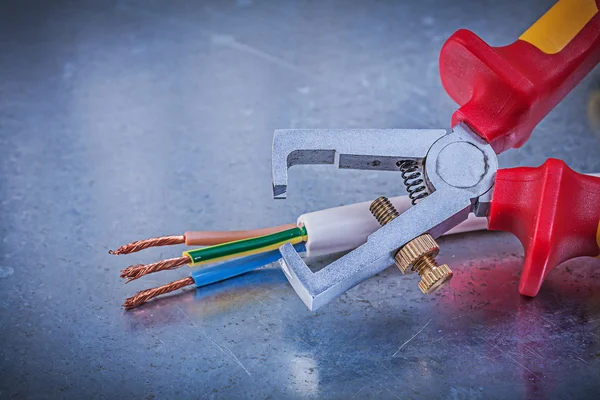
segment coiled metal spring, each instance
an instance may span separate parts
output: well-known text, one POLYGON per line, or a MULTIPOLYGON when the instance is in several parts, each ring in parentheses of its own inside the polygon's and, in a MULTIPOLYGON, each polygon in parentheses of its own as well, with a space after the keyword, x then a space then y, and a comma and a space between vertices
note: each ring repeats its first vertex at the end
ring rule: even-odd
POLYGON ((412 204, 415 205, 420 200, 428 196, 429 194, 423 180, 421 171, 418 162, 413 160, 404 160, 397 163, 401 172, 402 178, 412 204))

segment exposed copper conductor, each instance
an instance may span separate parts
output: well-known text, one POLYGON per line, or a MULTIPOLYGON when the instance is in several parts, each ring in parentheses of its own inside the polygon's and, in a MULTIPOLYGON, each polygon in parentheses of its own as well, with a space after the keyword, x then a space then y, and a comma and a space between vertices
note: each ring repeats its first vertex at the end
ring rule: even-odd
POLYGON ((182 257, 167 259, 155 263, 144 265, 137 264, 129 266, 121 271, 120 278, 128 278, 126 283, 139 278, 145 275, 165 270, 173 270, 191 262, 191 259, 187 256, 182 256, 182 257))
POLYGON ((192 277, 188 277, 181 279, 159 287, 140 291, 133 296, 126 299, 123 305, 124 309, 132 309, 139 306, 144 303, 153 298, 157 296, 177 290, 187 286, 193 285, 194 281, 192 277))
POLYGON ((136 241, 122 246, 115 250, 109 250, 109 254, 117 255, 126 254, 137 252, 150 247, 163 246, 170 245, 181 244, 185 243, 185 235, 174 235, 172 236, 167 236, 151 238, 143 240, 136 241))

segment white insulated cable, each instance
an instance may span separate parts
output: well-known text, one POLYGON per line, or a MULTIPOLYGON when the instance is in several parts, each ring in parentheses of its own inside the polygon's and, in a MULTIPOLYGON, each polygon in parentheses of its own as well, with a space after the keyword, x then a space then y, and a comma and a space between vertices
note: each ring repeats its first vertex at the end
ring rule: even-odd
MULTIPOLYGON (((304 225, 307 231, 308 239, 306 247, 308 257, 330 254, 354 249, 365 243, 369 235, 381 227, 369 209, 372 202, 363 202, 354 204, 322 210, 301 215, 297 221, 298 226, 304 225)), ((487 229, 487 217, 477 217, 470 213, 467 219, 447 232, 446 235, 487 229)), ((389 199, 400 214, 412 206, 408 196, 400 196, 389 199)), ((600 173, 588 174, 600 177, 600 173)))
MULTIPOLYGON (((305 226, 308 236, 306 247, 308 257, 330 254, 350 250, 366 243, 367 237, 381 227, 369 209, 372 202, 364 202, 322 210, 301 215, 298 219, 298 226, 305 226)), ((467 219, 446 233, 446 235, 456 233, 487 229, 487 218, 470 214, 467 219)), ((397 196, 389 199, 400 214, 412 206, 408 196, 397 196)))

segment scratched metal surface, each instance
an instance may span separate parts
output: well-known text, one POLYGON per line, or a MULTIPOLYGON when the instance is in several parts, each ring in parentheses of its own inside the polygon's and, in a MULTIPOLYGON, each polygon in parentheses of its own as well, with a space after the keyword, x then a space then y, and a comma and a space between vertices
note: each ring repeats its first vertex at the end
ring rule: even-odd
MULTIPOLYGON (((414 279, 391 269, 355 288, 315 314, 307 310, 275 266, 199 290, 189 290, 126 313, 119 306, 133 292, 186 276, 186 269, 154 275, 124 286, 117 274, 125 265, 179 255, 180 248, 164 248, 116 258, 106 254, 108 249, 134 239, 195 229, 230 229, 258 227, 290 222, 301 212, 401 193, 397 175, 307 167, 291 171, 289 200, 276 202, 270 198, 270 144, 274 128, 315 127, 446 127, 454 107, 438 80, 437 56, 444 39, 461 26, 471 29, 495 46, 513 41, 552 1, 520 2, 381 2, 277 2, 242 0, 191 2, 1 2, 0 21, 0 398, 441 398, 564 398, 597 396, 600 384, 600 261, 580 258, 553 270, 536 300, 520 298, 516 289, 522 257, 521 245, 509 234, 470 234, 443 239, 441 261, 450 263, 456 274, 449 288, 434 297, 420 296, 414 279)), ((587 115, 588 103, 600 85, 598 68, 539 127, 524 148, 501 155, 501 166, 538 165, 550 156, 561 158, 582 172, 600 171, 598 114, 587 115)))

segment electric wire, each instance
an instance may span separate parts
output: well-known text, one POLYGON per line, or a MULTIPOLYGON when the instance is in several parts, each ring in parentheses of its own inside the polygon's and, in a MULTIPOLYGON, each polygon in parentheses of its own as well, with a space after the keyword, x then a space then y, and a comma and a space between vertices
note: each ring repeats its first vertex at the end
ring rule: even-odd
MULTIPOLYGON (((198 268, 192 271, 191 275, 194 279, 196 287, 200 287, 231 278, 256 269, 281 259, 281 252, 277 249, 266 252, 236 259, 224 262, 213 266, 202 268, 198 268)), ((293 245, 298 253, 306 252, 305 242, 293 245)))
POLYGON ((261 253, 276 249, 285 243, 296 244, 307 240, 306 229, 294 226, 294 228, 262 236, 230 242, 218 245, 185 251, 181 257, 164 260, 155 263, 144 265, 133 265, 126 268, 121 271, 121 278, 127 279, 126 283, 146 275, 160 271, 177 269, 186 264, 192 266, 196 266, 254 254, 261 253))
POLYGON ((199 231, 187 232, 185 233, 186 245, 191 246, 209 246, 261 236, 269 235, 275 233, 295 228, 297 224, 293 223, 283 225, 259 229, 232 231, 199 231))
MULTIPOLYGON (((122 306, 128 310, 135 308, 153 298, 182 288, 187 286, 194 285, 198 288, 238 276, 274 262, 281 258, 280 250, 272 250, 267 252, 240 258, 222 263, 215 266, 197 269, 191 273, 190 277, 186 278, 155 288, 143 290, 128 298, 122 306)), ((296 251, 301 252, 306 251, 304 242, 294 245, 296 251)))
POLYGON ((121 246, 115 250, 109 250, 109 254, 117 255, 128 254, 140 251, 152 247, 181 244, 185 244, 188 246, 209 246, 271 234, 294 228, 296 224, 287 224, 278 226, 260 229, 232 231, 193 231, 187 232, 183 235, 177 235, 157 237, 137 241, 121 246))
POLYGON ((226 259, 260 253, 276 249, 285 243, 298 244, 306 239, 306 231, 304 227, 299 228, 295 226, 294 228, 279 232, 247 239, 235 241, 223 244, 186 251, 182 254, 189 256, 193 262, 190 266, 195 266, 226 259))

